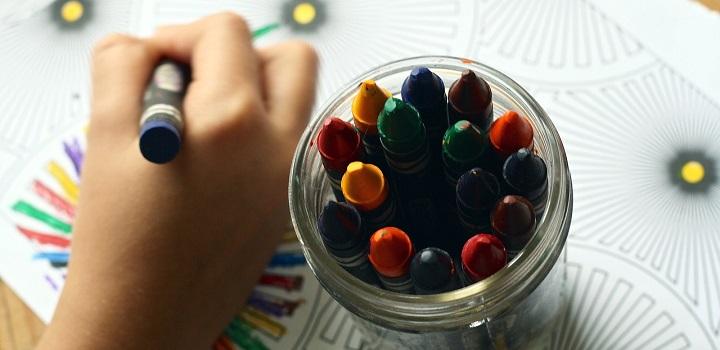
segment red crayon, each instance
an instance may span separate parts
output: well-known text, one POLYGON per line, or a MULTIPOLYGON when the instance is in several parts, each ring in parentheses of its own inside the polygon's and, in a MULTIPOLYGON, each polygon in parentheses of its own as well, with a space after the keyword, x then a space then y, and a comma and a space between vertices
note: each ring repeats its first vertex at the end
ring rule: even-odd
POLYGON ((474 283, 482 280, 490 276, 504 267, 507 262, 507 254, 504 245, 498 238, 493 235, 484 233, 480 233, 475 235, 468 240, 463 247, 461 254, 462 270, 469 283, 474 283))
POLYGON ((344 121, 336 117, 331 117, 324 121, 317 138, 317 145, 322 161, 323 165, 330 180, 333 191, 338 201, 344 201, 340 184, 347 167, 352 162, 357 161, 361 161, 363 157, 363 147, 360 135, 352 124, 344 121))
POLYGON ((491 226, 494 232, 502 241, 507 248, 510 254, 514 255, 524 248, 525 244, 530 240, 535 229, 536 219, 535 211, 532 204, 525 197, 514 195, 508 195, 498 201, 491 215, 491 226))
POLYGON ((448 125, 452 126, 457 122, 461 120, 467 120, 479 127, 483 130, 487 130, 493 118, 492 92, 488 83, 478 76, 471 70, 466 70, 462 72, 461 77, 450 86, 448 93, 448 125))

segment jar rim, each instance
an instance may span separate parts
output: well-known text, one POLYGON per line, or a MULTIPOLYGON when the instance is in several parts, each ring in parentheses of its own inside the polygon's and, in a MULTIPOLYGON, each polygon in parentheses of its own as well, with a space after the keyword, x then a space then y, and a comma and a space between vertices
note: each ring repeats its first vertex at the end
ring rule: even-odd
POLYGON ((323 287, 334 296, 354 295, 352 303, 343 298, 334 298, 354 314, 389 328, 414 331, 448 329, 481 323, 498 315, 531 293, 549 272, 559 257, 567 238, 572 214, 572 184, 564 148, 557 131, 547 114, 532 96, 513 80, 495 69, 472 60, 449 56, 419 56, 393 61, 374 68, 360 75, 344 86, 326 102, 303 132, 292 162, 289 185, 289 196, 291 219, 311 269, 323 287), (418 66, 460 72, 465 69, 471 69, 490 84, 493 94, 501 94, 516 104, 533 124, 535 136, 551 146, 543 150, 543 156, 548 164, 548 193, 545 212, 537 225, 536 232, 523 250, 504 268, 484 280, 454 291, 431 295, 407 295, 380 289, 367 284, 356 278, 339 266, 325 249, 312 216, 308 209, 312 194, 306 191, 303 184, 312 175, 304 165, 316 131, 324 120, 341 104, 353 95, 359 83, 368 79, 379 80, 387 76, 410 70, 418 66))

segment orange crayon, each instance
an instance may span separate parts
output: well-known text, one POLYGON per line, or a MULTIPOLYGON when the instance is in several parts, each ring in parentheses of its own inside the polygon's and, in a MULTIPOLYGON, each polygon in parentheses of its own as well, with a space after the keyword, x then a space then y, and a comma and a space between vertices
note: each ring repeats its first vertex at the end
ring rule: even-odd
POLYGON ((521 116, 517 112, 511 111, 507 111, 491 125, 489 132, 490 145, 495 153, 504 160, 511 154, 516 152, 522 148, 526 148, 532 152, 533 146, 533 127, 527 119, 521 116))
POLYGON ((410 263, 414 253, 414 248, 412 242, 407 234, 403 231, 395 227, 384 227, 375 232, 370 239, 369 260, 377 272, 384 287, 389 290, 402 293, 413 293, 413 286, 409 271, 410 263))
POLYGON ((359 85, 358 92, 353 101, 352 106, 353 122, 362 135, 363 143, 368 159, 375 164, 384 164, 383 154, 379 139, 377 125, 378 116, 382 110, 387 99, 393 96, 389 91, 378 86, 374 80, 366 80, 359 85))
POLYGON ((346 171, 341 180, 341 188, 346 201, 358 209, 361 215, 367 229, 371 232, 381 227, 391 225, 396 219, 396 207, 395 202, 389 194, 389 185, 382 171, 376 165, 359 162, 352 162, 348 166, 346 171))

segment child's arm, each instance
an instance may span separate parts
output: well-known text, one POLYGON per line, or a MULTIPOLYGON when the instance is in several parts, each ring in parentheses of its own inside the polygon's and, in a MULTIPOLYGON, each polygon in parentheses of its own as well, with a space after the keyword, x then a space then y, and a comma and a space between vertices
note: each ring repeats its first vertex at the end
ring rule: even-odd
POLYGON ((236 15, 220 14, 186 25, 162 28, 149 40, 116 35, 101 41, 94 52, 92 113, 88 137, 88 151, 84 166, 79 211, 75 226, 69 274, 55 315, 38 349, 207 349, 249 294, 274 248, 287 222, 287 188, 290 160, 300 132, 304 129, 314 98, 317 59, 313 50, 303 43, 288 43, 257 51, 252 47, 250 33, 244 21, 236 15), (192 79, 184 104, 185 128, 182 149, 174 161, 160 166, 144 160, 138 148, 138 128, 142 97, 149 75, 161 56, 192 64, 192 79))

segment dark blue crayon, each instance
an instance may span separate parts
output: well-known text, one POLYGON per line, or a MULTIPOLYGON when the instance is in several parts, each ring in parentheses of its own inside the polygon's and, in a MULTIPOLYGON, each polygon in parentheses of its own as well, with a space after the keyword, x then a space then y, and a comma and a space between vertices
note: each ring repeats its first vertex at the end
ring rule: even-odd
POLYGON ((444 84, 441 78, 425 67, 415 67, 405 80, 402 86, 401 93, 402 99, 406 102, 411 104, 418 112, 427 130, 429 148, 433 158, 431 162, 437 164, 438 168, 440 167, 440 158, 443 135, 448 127, 447 108, 447 98, 444 84))
POLYGON ((501 195, 501 191, 500 184, 496 177, 491 173, 478 168, 473 168, 461 176, 458 181, 456 191, 456 201, 459 219, 466 237, 482 232, 489 232, 490 228, 490 216, 491 212, 501 195))
POLYGON ((317 222, 318 230, 327 250, 343 268, 358 278, 370 284, 380 285, 377 275, 368 261, 369 237, 362 224, 360 213, 351 204, 330 201, 324 207, 317 222))
POLYGON ((283 252, 274 254, 267 266, 270 267, 292 267, 305 264, 306 260, 302 252, 283 252))
POLYGON ((139 145, 141 153, 148 161, 159 164, 166 163, 174 159, 181 147, 183 126, 182 104, 190 79, 190 70, 187 65, 168 60, 163 60, 156 66, 145 92, 142 115, 140 119, 140 130, 139 145))
POLYGON ((411 263, 410 272, 416 294, 436 294, 451 291, 462 287, 457 270, 451 256, 445 251, 441 249, 433 247, 428 247, 416 253, 411 263))
POLYGON ((534 154, 526 148, 523 148, 512 154, 505 162, 503 168, 503 179, 510 193, 520 195, 528 199, 532 204, 534 208, 536 216, 541 216, 544 211, 547 198, 547 166, 542 158, 534 154))

